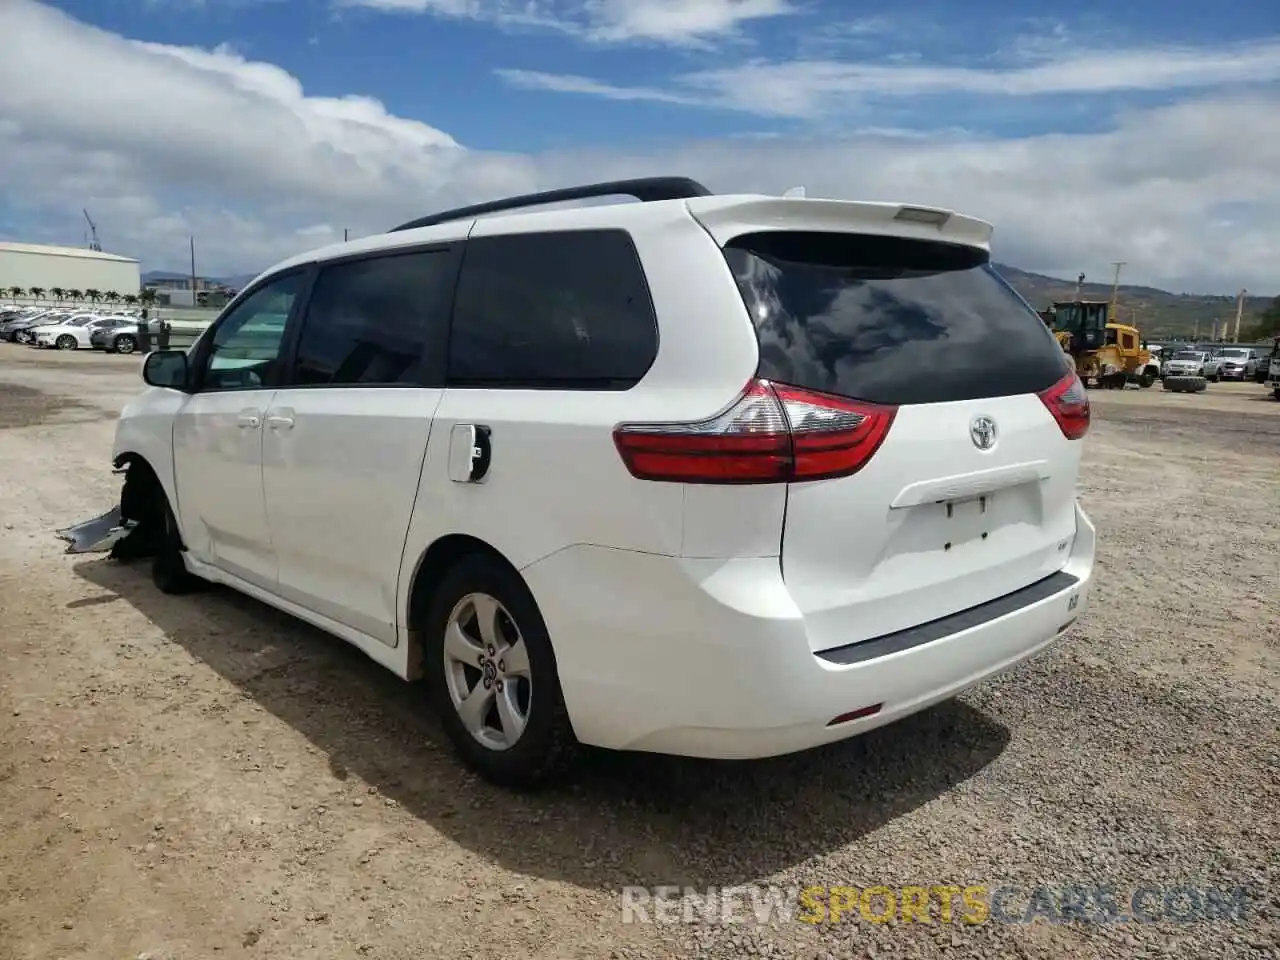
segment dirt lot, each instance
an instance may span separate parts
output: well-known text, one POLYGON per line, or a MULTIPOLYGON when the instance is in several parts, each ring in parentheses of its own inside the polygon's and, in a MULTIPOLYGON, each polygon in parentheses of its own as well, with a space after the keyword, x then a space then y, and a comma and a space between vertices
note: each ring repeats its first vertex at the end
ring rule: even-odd
POLYGON ((595 757, 577 785, 534 797, 512 796, 474 781, 456 766, 418 694, 338 642, 224 590, 184 600, 160 596, 142 569, 64 555, 49 530, 109 506, 117 487, 106 466, 116 412, 137 387, 137 358, 47 355, 0 344, 0 958, 163 958, 866 957, 1278 957, 1280 911, 1280 407, 1258 386, 1211 385, 1208 396, 1095 392, 1095 426, 1087 442, 1083 497, 1100 530, 1101 578, 1091 611, 1064 644, 1024 668, 931 711, 851 743, 784 760, 727 766, 648 757, 595 757), (729 885, 755 882, 785 885, 1110 885, 1122 894, 1145 885, 1250 886, 1248 914, 1241 922, 901 924, 622 924, 618 891, 627 884, 729 885))

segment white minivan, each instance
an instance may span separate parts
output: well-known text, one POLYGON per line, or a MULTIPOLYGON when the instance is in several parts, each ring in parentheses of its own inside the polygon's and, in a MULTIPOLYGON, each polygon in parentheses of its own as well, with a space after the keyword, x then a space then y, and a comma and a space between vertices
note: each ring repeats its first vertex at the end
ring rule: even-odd
POLYGON ((121 412, 112 458, 127 475, 118 509, 63 534, 77 551, 113 546, 118 559, 149 555, 158 588, 175 593, 206 580, 229 585, 336 634, 405 679, 421 678, 465 762, 499 783, 532 784, 566 769, 580 744, 712 758, 763 758, 854 736, 948 698, 1054 643, 1084 610, 1094 561, 1095 530, 1077 502, 1078 473, 1091 410, 1083 387, 1039 317, 989 266, 990 224, 946 210, 899 204, 715 194, 685 178, 650 178, 519 197, 435 215, 380 235, 303 254, 271 268, 242 292, 189 351, 158 351, 145 358, 146 390, 121 412), (538 211, 538 205, 620 194, 642 201, 538 211))

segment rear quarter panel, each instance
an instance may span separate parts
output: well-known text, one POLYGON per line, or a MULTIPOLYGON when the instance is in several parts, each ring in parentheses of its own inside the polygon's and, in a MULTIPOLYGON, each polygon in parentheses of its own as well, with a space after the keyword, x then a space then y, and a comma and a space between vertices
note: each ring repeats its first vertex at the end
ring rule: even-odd
POLYGON ((624 392, 446 388, 435 417, 399 579, 399 610, 407 618, 409 594, 421 556, 442 536, 465 533, 492 545, 519 570, 568 547, 585 544, 666 556, 777 555, 785 496, 784 486, 699 489, 681 484, 642 481, 631 477, 613 444, 612 431, 619 422, 690 421, 712 416, 733 402, 756 371, 759 349, 744 305, 719 248, 679 203, 653 203, 630 211, 623 222, 609 207, 575 209, 567 225, 548 225, 545 215, 477 221, 472 236, 556 229, 617 227, 622 222, 630 232, 645 271, 659 326, 659 352, 642 382, 624 392), (460 483, 449 480, 450 439, 455 423, 489 426, 493 449, 491 469, 482 483, 460 483))

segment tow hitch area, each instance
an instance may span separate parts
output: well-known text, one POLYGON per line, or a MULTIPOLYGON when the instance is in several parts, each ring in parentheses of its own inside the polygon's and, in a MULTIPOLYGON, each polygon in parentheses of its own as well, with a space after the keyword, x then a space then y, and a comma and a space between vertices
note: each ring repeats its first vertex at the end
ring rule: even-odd
POLYGON ((122 509, 118 506, 97 517, 73 526, 54 531, 57 537, 68 542, 66 553, 73 554, 104 552, 111 550, 115 544, 132 532, 136 526, 136 521, 122 519, 122 509))

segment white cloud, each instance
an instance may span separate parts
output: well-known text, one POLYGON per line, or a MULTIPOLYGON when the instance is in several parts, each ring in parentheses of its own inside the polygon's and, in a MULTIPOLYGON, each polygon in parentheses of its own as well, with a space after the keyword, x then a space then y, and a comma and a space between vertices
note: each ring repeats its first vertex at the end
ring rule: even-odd
POLYGON ((576 183, 648 174, 688 174, 721 191, 750 190, 778 193, 799 183, 812 195, 907 200, 951 206, 994 221, 998 257, 1026 269, 1106 277, 1111 260, 1127 260, 1126 279, 1179 289, 1277 291, 1280 255, 1280 95, 1270 91, 1194 98, 1157 109, 1121 113, 1109 132, 1000 140, 956 132, 902 134, 864 129, 828 138, 736 137, 644 150, 606 148, 528 155, 471 150, 426 123, 392 115, 377 100, 310 96, 296 78, 274 65, 250 61, 227 49, 199 50, 130 42, 24 0, 0 0, 0 36, 19 37, 0 62, 0 184, 25 227, 14 239, 76 243, 82 239, 81 206, 90 208, 108 250, 142 257, 146 268, 184 268, 189 234, 195 236, 198 269, 213 273, 256 271, 278 259, 341 237, 344 227, 361 236, 448 205, 576 183), (57 51, 57 69, 49 69, 48 51, 57 51))
POLYGON ((830 60, 755 61, 724 68, 685 73, 674 78, 669 87, 629 87, 599 82, 586 77, 501 69, 498 74, 523 88, 587 94, 618 100, 650 100, 736 110, 763 116, 809 118, 848 113, 868 98, 900 98, 956 94, 989 97, 1031 97, 1058 94, 1095 94, 1191 90, 1280 80, 1280 43, 1279 39, 1222 48, 1158 48, 1118 50, 1060 51, 1051 58, 1049 49, 1020 44, 1020 62, 1033 58, 1038 62, 984 68, 934 65, 916 62, 857 62, 830 60))
POLYGON ((421 13, 445 18, 484 21, 504 27, 552 29, 590 42, 605 44, 652 42, 675 45, 703 45, 714 39, 735 35, 742 24, 797 12, 790 0, 334 0, 339 7, 359 7, 391 13, 421 13))

